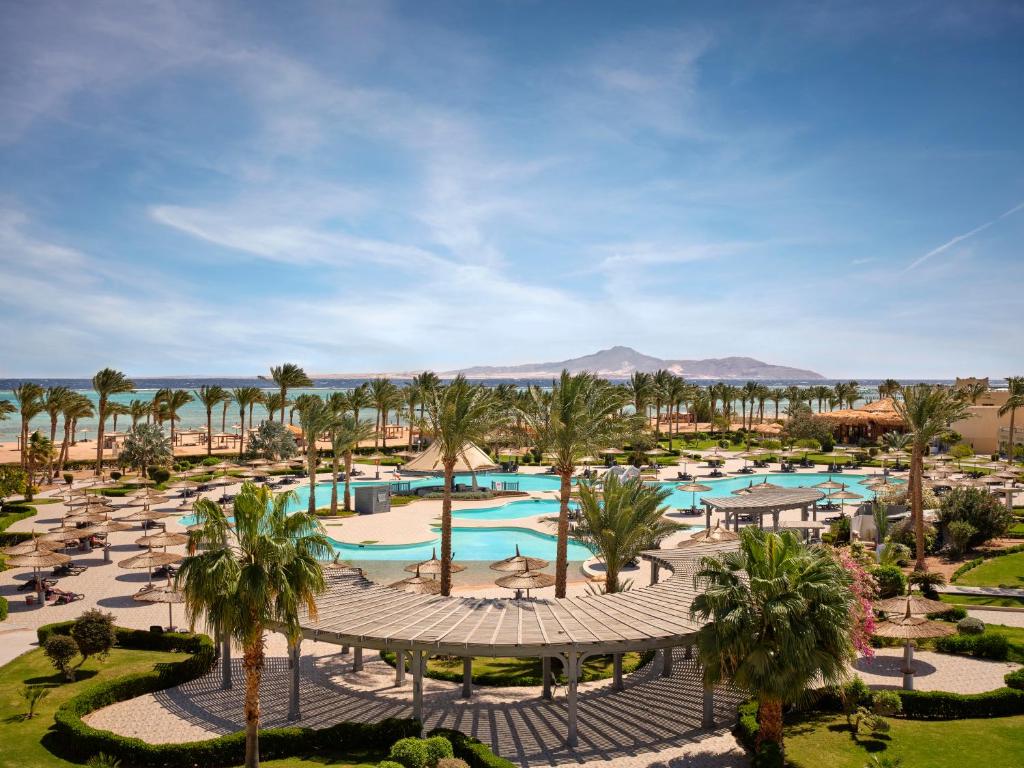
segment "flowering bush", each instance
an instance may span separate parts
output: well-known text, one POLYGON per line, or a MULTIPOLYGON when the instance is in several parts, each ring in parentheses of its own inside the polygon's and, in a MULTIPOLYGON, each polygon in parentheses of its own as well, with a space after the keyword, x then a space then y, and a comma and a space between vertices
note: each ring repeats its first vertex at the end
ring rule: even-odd
POLYGON ((865 569, 863 565, 843 550, 838 550, 836 556, 851 578, 850 588, 854 598, 851 608, 852 616, 851 641, 859 653, 869 658, 875 655, 870 640, 875 628, 875 622, 872 601, 878 594, 878 586, 874 577, 865 569))

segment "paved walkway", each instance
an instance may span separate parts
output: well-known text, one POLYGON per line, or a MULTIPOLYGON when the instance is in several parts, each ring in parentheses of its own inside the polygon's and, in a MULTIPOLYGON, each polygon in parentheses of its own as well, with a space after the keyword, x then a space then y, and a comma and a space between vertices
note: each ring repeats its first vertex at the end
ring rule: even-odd
POLYGON ((952 584, 948 584, 937 588, 938 592, 949 594, 1010 597, 1020 597, 1024 598, 1024 588, 991 587, 987 586, 971 586, 952 584))
MULTIPOLYGON (((949 691, 959 693, 979 693, 1004 687, 1003 675, 1021 666, 1015 663, 984 660, 965 656, 919 651, 914 654, 915 689, 923 691, 949 691)), ((902 664, 903 648, 877 649, 873 659, 859 659, 854 665, 855 670, 869 686, 876 688, 902 688, 902 664)))
MULTIPOLYGON (((649 766, 685 757, 684 765, 718 767, 747 765, 743 752, 726 728, 712 732, 701 730, 702 690, 695 665, 676 650, 672 677, 661 678, 655 663, 625 678, 626 691, 614 694, 608 681, 580 685, 579 745, 573 750, 562 745, 566 729, 564 690, 556 691, 555 702, 540 699, 541 688, 476 688, 471 701, 460 699, 460 684, 426 679, 424 694, 425 728, 448 727, 463 730, 490 745, 496 752, 523 765, 600 762, 621 766, 649 766)), ((91 714, 87 719, 92 726, 156 742, 200 739, 236 731, 243 726, 240 665, 236 664, 235 691, 221 691, 218 671, 183 686, 114 705, 91 714)), ((351 673, 351 656, 340 656, 336 646, 321 643, 303 659, 301 694, 304 727, 321 727, 343 720, 374 721, 386 717, 411 716, 411 683, 395 688, 394 669, 375 656, 367 659, 362 673, 351 673)), ((286 726, 289 672, 285 658, 270 658, 261 693, 262 719, 266 727, 286 726)), ((734 722, 738 694, 723 689, 716 692, 716 719, 725 726, 734 722)))

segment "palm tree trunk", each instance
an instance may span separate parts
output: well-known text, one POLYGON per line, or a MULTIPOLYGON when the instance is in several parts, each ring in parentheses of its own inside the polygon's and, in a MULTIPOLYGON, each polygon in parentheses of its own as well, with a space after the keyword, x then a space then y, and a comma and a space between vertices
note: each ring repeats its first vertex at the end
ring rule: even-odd
POLYGON ((444 468, 444 486, 442 504, 441 533, 441 595, 449 596, 451 592, 452 505, 451 490, 454 472, 454 462, 445 461, 444 468))
POLYGON ((314 515, 316 511, 316 501, 315 497, 317 460, 316 436, 311 434, 311 438, 307 448, 307 472, 309 477, 310 487, 310 492, 308 506, 308 511, 310 515, 314 515))
POLYGON ((410 404, 410 411, 408 427, 408 450, 411 451, 413 443, 412 437, 412 433, 413 423, 415 419, 415 406, 410 404))
POLYGON ((386 407, 382 412, 381 417, 381 446, 383 449, 387 449, 386 436, 387 420, 388 410, 386 407))
POLYGON ((259 768, 259 747, 258 736, 260 716, 260 695, 259 691, 264 663, 264 651, 261 637, 259 641, 247 645, 244 651, 243 662, 246 678, 246 687, 244 705, 244 709, 246 725, 245 752, 245 768, 259 768))
POLYGON ((68 455, 70 421, 65 418, 64 425, 64 434, 58 459, 58 472, 62 472, 68 455))
POLYGON ((57 418, 55 415, 51 420, 50 440, 51 450, 48 456, 48 472, 49 482, 53 483, 54 473, 54 455, 51 447, 55 444, 55 442, 57 427, 57 418))
MULTIPOLYGON (((1015 457, 1014 450, 1015 413, 1016 408, 1011 408, 1010 411, 1009 432, 1007 454, 1009 465, 1013 463, 1015 457)), ((998 439, 997 441, 997 451, 998 449, 998 439)))
POLYGON ((923 502, 921 477, 923 468, 923 459, 921 447, 916 444, 913 449, 911 462, 910 485, 912 516, 914 522, 916 555, 915 570, 924 572, 925 568, 925 540, 923 514, 923 502))
POLYGON ((351 511, 351 505, 350 482, 352 467, 352 450, 345 451, 345 480, 344 485, 343 508, 346 511, 351 511))
POLYGON ((561 598, 566 597, 567 575, 568 510, 571 487, 572 468, 560 472, 560 501, 556 550, 556 573, 555 596, 561 598))
MULTIPOLYGON (((212 455, 212 407, 207 407, 207 426, 208 430, 207 437, 207 455, 208 457, 212 455)), ((172 451, 173 449, 173 434, 172 436, 172 451)), ((173 423, 172 425, 172 433, 173 431, 173 423)))
POLYGON ((240 458, 244 455, 246 442, 246 419, 245 408, 244 405, 240 408, 240 430, 239 453, 240 458))
POLYGON ((332 475, 332 486, 330 508, 330 512, 332 516, 337 514, 338 492, 338 478, 339 458, 337 452, 333 452, 332 475))
POLYGON ((101 476, 102 470, 104 425, 106 414, 106 397, 101 397, 98 404, 98 419, 97 434, 96 465, 94 473, 97 476, 101 476))
POLYGON ((758 714, 759 728, 754 748, 758 751, 764 742, 769 741, 777 743, 781 751, 783 747, 783 723, 782 704, 780 700, 767 699, 760 701, 758 714))

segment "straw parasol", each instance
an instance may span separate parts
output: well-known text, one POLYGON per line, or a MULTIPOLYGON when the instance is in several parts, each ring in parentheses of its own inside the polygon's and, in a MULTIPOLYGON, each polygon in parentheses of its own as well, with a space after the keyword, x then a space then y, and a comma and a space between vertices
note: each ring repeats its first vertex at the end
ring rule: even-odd
POLYGON ((441 586, 440 582, 434 579, 421 576, 418 569, 414 575, 388 585, 393 588, 413 594, 426 595, 436 595, 441 593, 441 586))
POLYGON ((172 510, 143 509, 135 512, 123 518, 124 521, 133 522, 147 522, 181 514, 180 512, 172 510))
POLYGON ((874 608, 887 614, 921 616, 936 613, 942 613, 949 610, 950 606, 940 601, 910 594, 881 600, 875 603, 874 608))
POLYGON ((841 513, 844 513, 845 501, 864 498, 861 494, 846 490, 844 485, 843 489, 837 492, 834 492, 828 495, 829 502, 834 499, 839 499, 841 503, 841 513))
POLYGON ((521 573, 521 572, 541 570, 549 565, 548 561, 538 558, 534 558, 520 555, 518 543, 515 549, 515 555, 500 561, 491 564, 490 569, 501 572, 521 573))
POLYGON ((272 463, 270 460, 259 458, 244 462, 249 466, 254 468, 270 466, 272 463))
POLYGON ((696 533, 688 539, 678 543, 680 548, 694 545, 727 541, 740 540, 740 535, 721 526, 719 521, 715 526, 696 533))
POLYGON ((104 562, 110 562, 109 547, 109 534, 111 533, 129 530, 133 527, 125 522, 111 519, 108 517, 103 517, 102 519, 92 524, 81 530, 82 535, 90 537, 97 534, 103 534, 108 536, 103 545, 104 558, 104 562))
POLYGON ((812 487, 823 489, 842 490, 845 486, 845 484, 834 481, 830 475, 827 481, 815 485, 812 487))
POLYGON ((144 552, 124 560, 118 562, 119 567, 127 569, 139 569, 146 568, 149 572, 149 583, 152 584, 152 569, 155 567, 160 567, 174 564, 180 562, 184 556, 163 552, 155 551, 151 548, 144 552))
POLYGON ((50 568, 72 561, 69 556, 51 550, 37 539, 34 543, 34 548, 30 551, 7 558, 7 566, 12 567, 33 567, 34 580, 36 584, 40 607, 45 603, 45 587, 39 576, 39 568, 50 568))
POLYGON ((173 587, 169 577, 167 584, 162 586, 149 585, 133 595, 132 599, 139 602, 154 603, 166 603, 168 607, 168 631, 173 631, 173 605, 184 603, 185 599, 183 593, 173 587))
POLYGON ((660 448, 653 448, 655 449, 647 450, 643 451, 644 454, 648 456, 659 456, 668 455, 668 451, 660 448))
POLYGON ((911 615, 910 601, 907 601, 907 607, 903 616, 892 617, 875 625, 874 634, 878 636, 904 640, 903 675, 903 690, 913 690, 913 656, 914 650, 912 641, 943 636, 952 634, 956 631, 954 626, 948 623, 932 621, 920 616, 911 615))
POLYGON ((691 510, 696 510, 696 493, 711 491, 712 487, 707 485, 695 482, 691 482, 675 486, 677 490, 692 493, 691 510))
POLYGON ((60 548, 61 543, 57 541, 46 541, 34 536, 33 539, 23 541, 20 543, 5 547, 0 549, 0 553, 6 556, 13 556, 25 554, 42 549, 52 550, 60 548))
MULTIPOLYGON (((403 569, 407 572, 419 574, 421 573, 431 576, 441 574, 442 561, 436 556, 436 548, 433 548, 431 559, 415 564, 408 565, 403 569)), ((457 573, 465 570, 466 566, 458 565, 452 562, 450 565, 450 573, 457 573)))
POLYGON ((164 531, 154 534, 141 537, 135 540, 135 543, 141 546, 152 547, 164 547, 180 545, 188 543, 189 538, 186 534, 164 531))
POLYGON ((528 599, 531 590, 549 587, 555 584, 555 577, 549 574, 532 570, 528 570, 520 572, 513 573, 497 578, 495 584, 502 587, 515 590, 517 599, 521 590, 526 590, 528 599))

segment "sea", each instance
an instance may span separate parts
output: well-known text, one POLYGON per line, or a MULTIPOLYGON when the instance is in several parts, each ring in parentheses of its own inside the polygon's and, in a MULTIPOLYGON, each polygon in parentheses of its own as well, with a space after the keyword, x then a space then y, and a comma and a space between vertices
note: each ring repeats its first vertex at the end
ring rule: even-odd
MULTIPOLYGON (((112 396, 112 400, 127 404, 134 399, 150 401, 156 391, 163 388, 184 389, 192 392, 204 385, 219 385, 227 389, 246 386, 256 386, 271 392, 278 390, 268 378, 224 378, 180 377, 176 378, 135 378, 136 392, 112 396)), ((7 400, 16 405, 12 389, 25 381, 33 381, 44 387, 64 386, 79 392, 96 402, 96 393, 91 389, 91 379, 0 379, 0 400, 7 400)), ((348 391, 371 379, 361 378, 313 379, 313 387, 289 390, 289 399, 305 393, 325 396, 338 391, 348 391)), ((206 428, 205 409, 197 398, 179 410, 178 429, 206 428)), ((214 410, 214 430, 231 432, 238 431, 239 415, 237 406, 229 405, 226 415, 221 407, 214 410)), ((486 386, 511 383, 522 388, 532 385, 551 387, 551 378, 513 379, 477 379, 486 386)), ((0 424, 0 443, 17 441, 20 421, 15 412, 0 424)), ((830 385, 846 380, 763 380, 759 382, 771 387, 830 385)), ((859 380, 862 403, 878 398, 877 389, 880 379, 859 380)), ((84 419, 78 423, 78 440, 95 438, 97 419, 84 419)), ((49 430, 49 416, 43 413, 31 422, 31 429, 49 430)), ((719 381, 741 387, 748 380, 702 380, 692 379, 692 383, 708 386, 719 381)), ((130 427, 130 417, 119 417, 117 425, 118 431, 130 427)), ((266 410, 258 404, 254 412, 257 423, 265 418, 266 410)), ((376 413, 372 408, 360 412, 360 418, 375 419, 376 413)), ((948 384, 953 380, 937 380, 906 381, 948 384)), ((774 403, 767 403, 766 416, 774 416, 774 403)), ((399 387, 409 379, 392 378, 399 387)), ((396 415, 392 411, 388 423, 395 423, 396 415)), ((58 426, 58 438, 64 425, 61 421, 58 426)), ((111 431, 113 424, 108 421, 107 429, 111 431)), ((405 423, 399 414, 397 423, 405 423)), ((994 387, 1000 382, 992 381, 994 387)))

